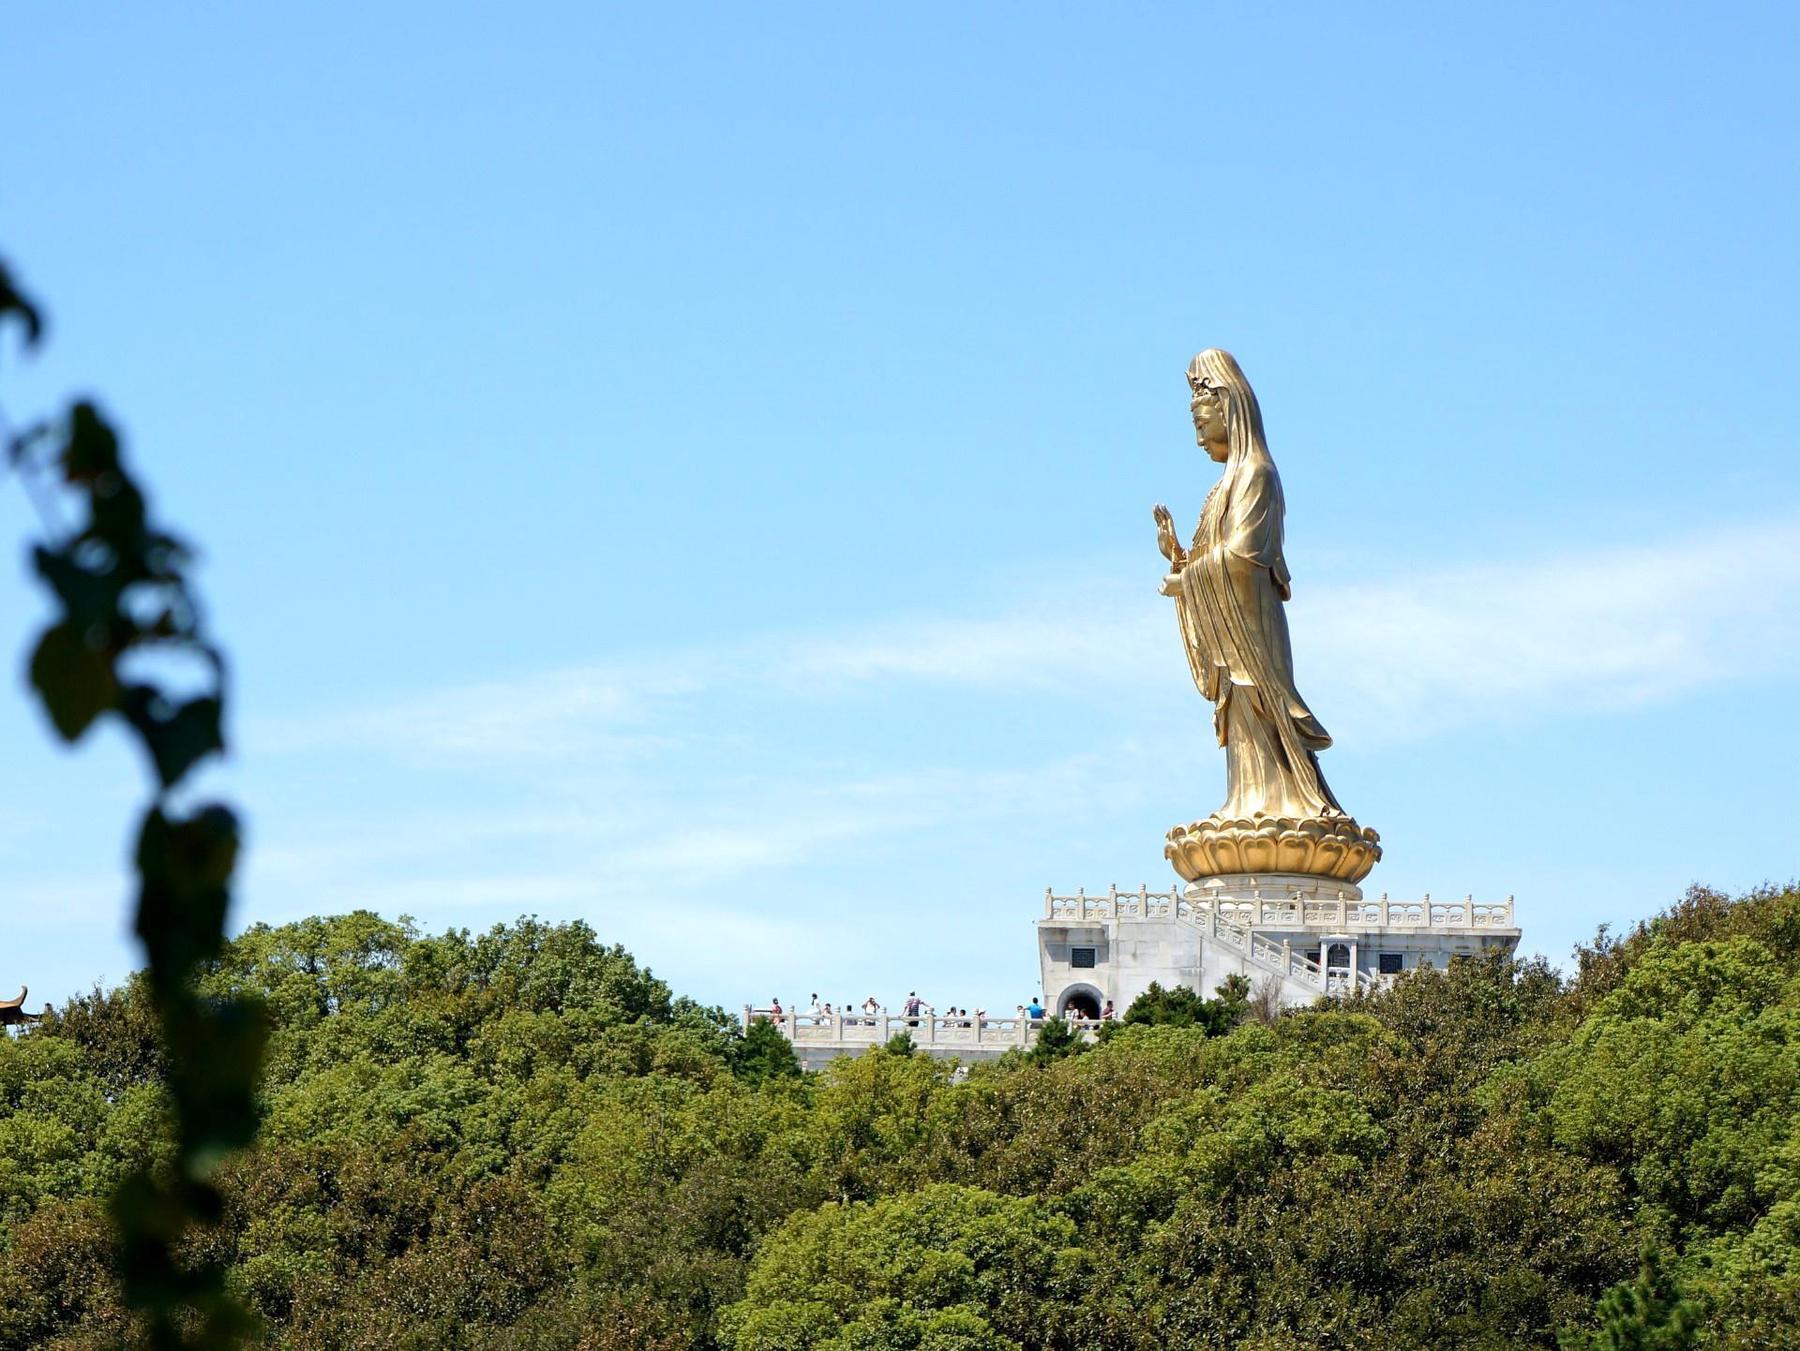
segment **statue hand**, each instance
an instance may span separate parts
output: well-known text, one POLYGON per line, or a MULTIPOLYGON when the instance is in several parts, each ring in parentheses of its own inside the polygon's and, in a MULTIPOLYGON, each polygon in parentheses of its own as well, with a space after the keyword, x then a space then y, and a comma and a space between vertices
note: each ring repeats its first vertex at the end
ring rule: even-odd
POLYGON ((1171 516, 1165 506, 1158 504, 1154 509, 1153 514, 1157 527, 1158 548, 1162 555, 1178 568, 1182 562, 1182 550, 1175 533, 1171 516))

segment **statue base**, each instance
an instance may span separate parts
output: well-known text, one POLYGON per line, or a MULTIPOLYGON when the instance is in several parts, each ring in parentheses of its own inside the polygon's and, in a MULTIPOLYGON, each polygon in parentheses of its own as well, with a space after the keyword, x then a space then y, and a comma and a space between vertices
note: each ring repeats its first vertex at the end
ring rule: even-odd
POLYGON ((1340 901, 1354 907, 1362 903, 1364 893, 1358 885, 1317 875, 1286 873, 1262 874, 1221 874, 1208 876, 1187 883, 1181 892, 1189 901, 1204 902, 1225 901, 1229 902, 1266 901, 1334 905, 1340 901))
POLYGON ((1353 884, 1366 877, 1382 854, 1376 830, 1362 827, 1349 817, 1300 819, 1257 816, 1246 820, 1213 817, 1169 830, 1164 853, 1178 875, 1191 883, 1222 875, 1296 875, 1353 884))

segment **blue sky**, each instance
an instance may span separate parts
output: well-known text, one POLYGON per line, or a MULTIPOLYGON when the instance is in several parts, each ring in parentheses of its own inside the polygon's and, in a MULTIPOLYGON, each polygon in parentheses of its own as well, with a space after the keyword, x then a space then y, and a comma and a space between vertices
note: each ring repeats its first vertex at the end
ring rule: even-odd
MULTIPOLYGON (((1369 891, 1517 897, 1529 947, 1562 960, 1577 939, 1657 910, 1697 879, 1734 890, 1795 873, 1800 631, 1800 491, 1792 399, 1800 348, 1793 7, 1593 6, 909 6, 135 6, 98 13, 36 2, 7 6, 0 102, 0 249, 48 303, 54 331, 40 359, 0 358, 0 398, 14 417, 90 389, 119 417, 165 517, 202 542, 212 619, 234 658, 234 758, 211 779, 251 821, 237 923, 368 906, 436 928, 577 915, 704 1000, 902 995, 1007 1008, 1032 992, 1042 889, 1167 883, 1161 835, 1223 799, 1223 763, 1179 652, 1148 511, 1159 500, 1191 522, 1212 477, 1188 429, 1183 368, 1201 346, 1233 349, 1258 387, 1286 490, 1298 684, 1338 741, 1324 763, 1339 796, 1388 846, 1369 891)), ((8 923, 0 979, 55 999, 134 966, 122 856, 143 779, 118 736, 55 750, 19 679, 0 713, 0 881, 8 923)), ((26 501, 0 494, 17 565, 0 570, 17 671, 42 604, 25 579, 26 501)))

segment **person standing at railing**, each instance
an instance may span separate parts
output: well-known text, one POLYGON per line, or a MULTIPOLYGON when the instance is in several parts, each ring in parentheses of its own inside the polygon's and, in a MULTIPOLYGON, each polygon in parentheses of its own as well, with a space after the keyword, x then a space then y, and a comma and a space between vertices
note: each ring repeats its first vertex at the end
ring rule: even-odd
POLYGON ((778 997, 772 997, 770 1011, 772 1021, 780 1021, 784 1015, 784 1011, 778 997))
POLYGON ((1029 1018, 1034 1021, 1042 1020, 1045 1015, 1045 1011, 1038 998, 1035 994, 1024 1011, 1029 1018))
POLYGON ((1114 1005, 1112 999, 1107 999, 1104 1004, 1099 1016, 1102 1022, 1109 1022, 1115 1020, 1116 1016, 1114 1005))

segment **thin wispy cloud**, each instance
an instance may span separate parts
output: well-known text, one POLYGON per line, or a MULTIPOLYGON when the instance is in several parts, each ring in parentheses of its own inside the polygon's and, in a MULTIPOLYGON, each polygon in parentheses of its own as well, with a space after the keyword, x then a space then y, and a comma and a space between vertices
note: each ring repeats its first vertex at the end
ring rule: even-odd
POLYGON ((1475 720, 1540 720, 1637 706, 1776 670, 1800 650, 1800 520, 1783 519, 1625 549, 1579 551, 1553 557, 1484 564, 1372 583, 1339 585, 1296 600, 1293 619, 1300 658, 1320 661, 1365 735, 1383 738, 1428 735, 1475 720))
POLYGON ((357 747, 430 761, 479 759, 493 757, 588 761, 651 752, 669 743, 669 734, 654 729, 672 702, 704 692, 706 682, 673 668, 668 661, 647 660, 621 665, 601 665, 531 674, 520 678, 439 689, 374 705, 329 712, 252 720, 245 732, 252 753, 276 754, 357 747))
MULTIPOLYGON (((1800 649, 1800 521, 1786 518, 1638 547, 1481 563, 1366 581, 1340 581, 1303 588, 1290 609, 1301 687, 1372 741, 1424 736, 1478 719, 1541 719, 1640 704, 1740 678, 1800 649)), ((709 703, 721 695, 853 700, 869 691, 913 684, 1101 701, 1166 698, 1184 682, 1169 604, 1134 577, 1132 585, 1096 581, 1077 598, 1030 597, 1009 612, 983 616, 899 616, 829 635, 758 636, 713 649, 683 651, 420 694, 379 707, 330 711, 268 721, 249 729, 252 752, 355 748, 425 763, 544 762, 612 763, 653 757, 694 734, 709 703)))

